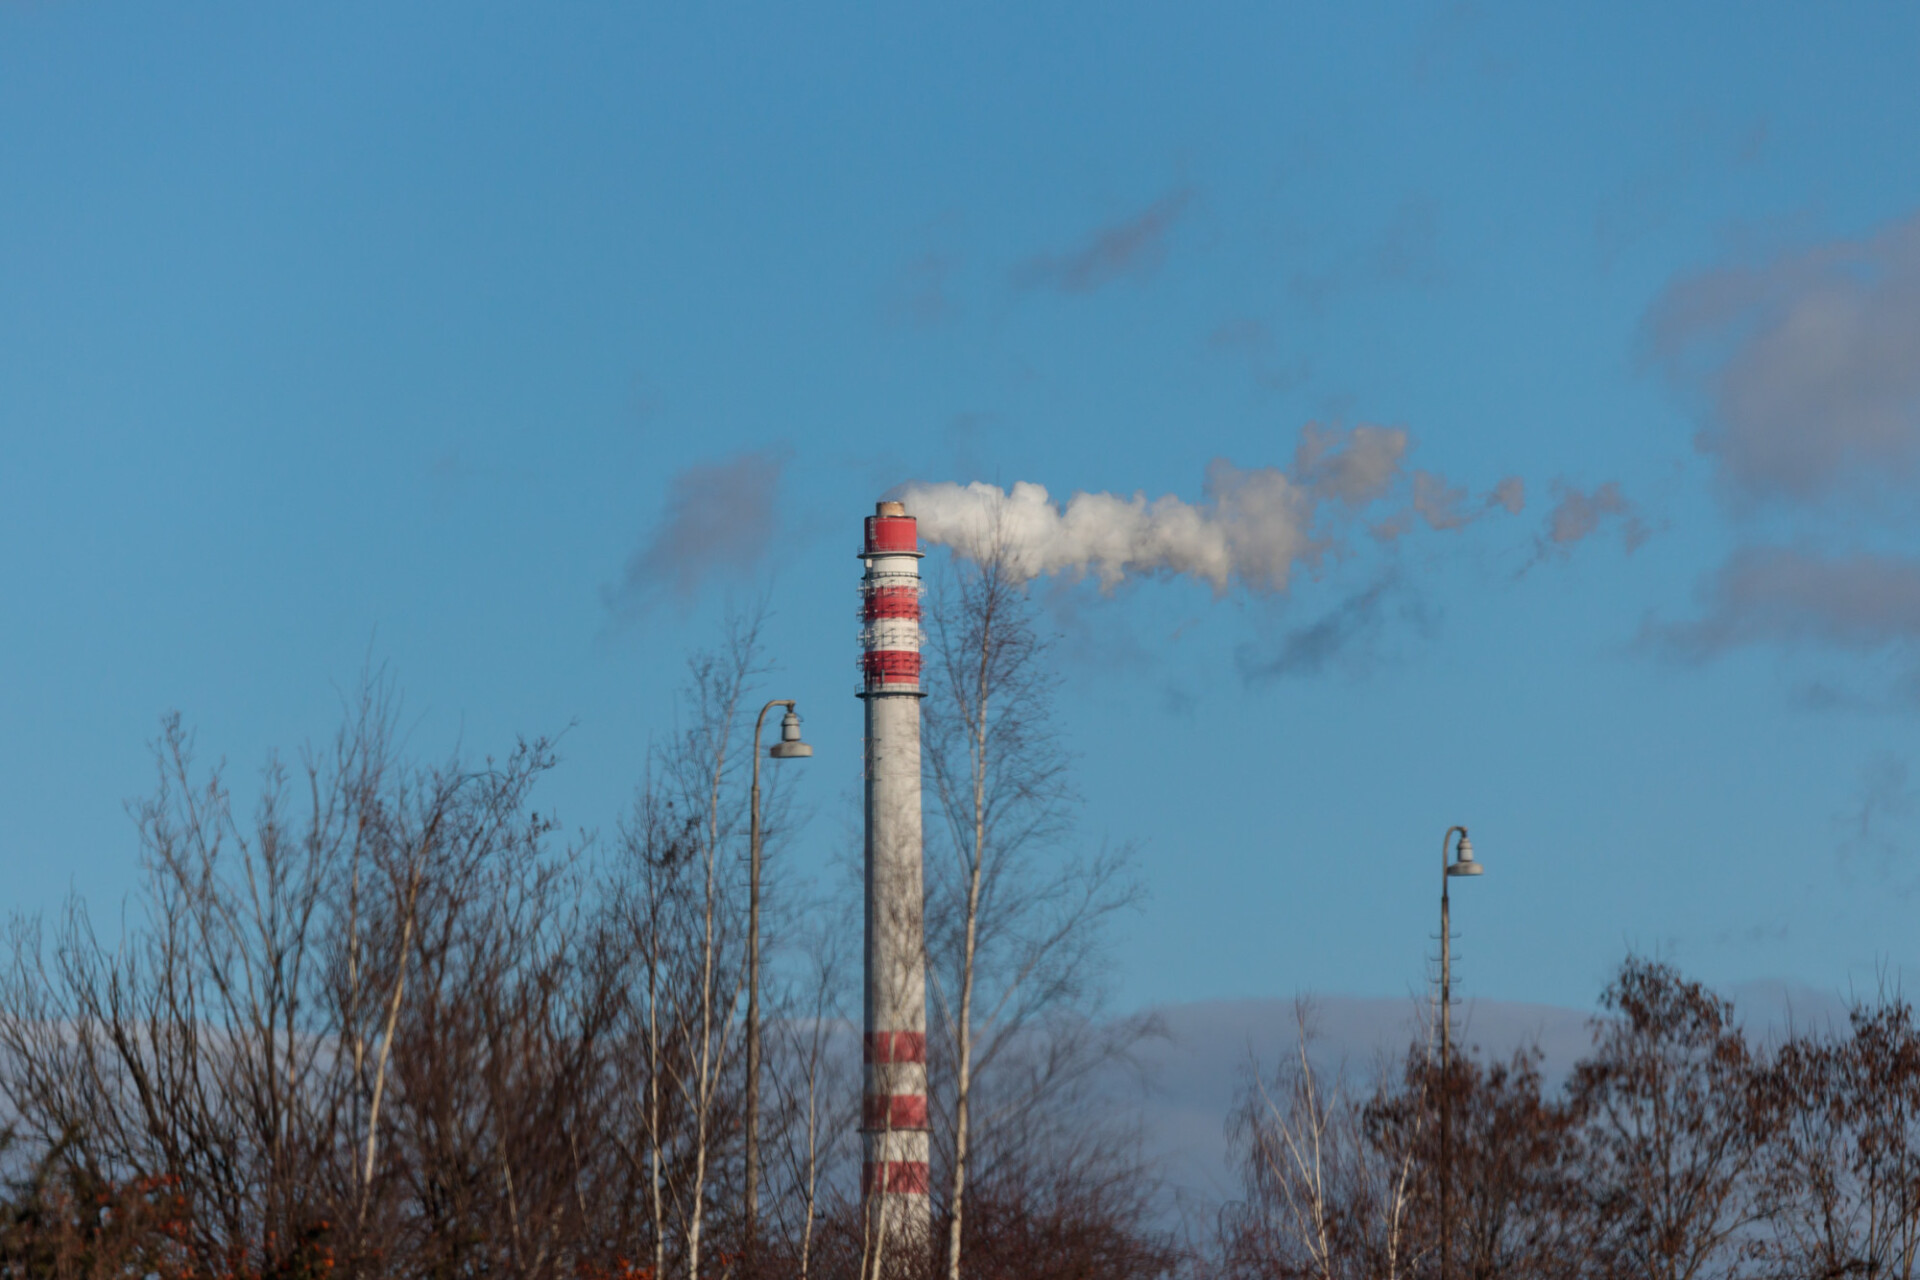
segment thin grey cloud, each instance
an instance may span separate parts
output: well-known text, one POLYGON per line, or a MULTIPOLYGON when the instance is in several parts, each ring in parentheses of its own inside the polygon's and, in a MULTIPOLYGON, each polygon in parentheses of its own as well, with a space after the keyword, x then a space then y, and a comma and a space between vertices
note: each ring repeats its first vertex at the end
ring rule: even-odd
POLYGON ((1371 533, 1380 542, 1391 542, 1411 531, 1422 520, 1430 529, 1443 532, 1463 529, 1497 509, 1516 515, 1524 508, 1524 482, 1517 476, 1504 477, 1475 505, 1467 488, 1450 484, 1442 474, 1417 469, 1412 472, 1408 507, 1372 526, 1371 533))
POLYGON ((1241 317, 1222 322, 1209 334, 1207 345, 1211 351, 1225 355, 1236 355, 1244 359, 1256 382, 1267 391, 1284 392, 1304 384, 1312 375, 1312 364, 1304 355, 1280 356, 1278 343, 1265 323, 1255 318, 1241 317))
MULTIPOLYGON (((1710 267, 1673 280, 1649 309, 1641 327, 1645 358, 1690 405, 1697 418, 1696 447, 1707 456, 1735 515, 1789 516, 1809 545, 1831 545, 1835 532, 1904 531, 1920 469, 1920 213, 1859 235, 1710 267)), ((1697 617, 1649 624, 1642 637, 1670 656, 1695 662, 1743 646, 1803 647, 1885 658, 1908 672, 1887 685, 1870 670, 1829 672, 1797 691, 1800 706, 1845 710, 1913 708, 1920 683, 1914 644, 1920 637, 1920 559, 1876 551, 1752 545, 1737 551, 1701 582, 1697 617)))
POLYGON ((1121 278, 1149 274, 1164 260, 1168 235, 1193 199, 1189 188, 1171 192, 1137 215, 1096 231, 1082 246, 1066 251, 1040 254, 1019 265, 1014 272, 1014 282, 1022 288, 1046 288, 1072 294, 1090 293, 1121 278))
POLYGON ((1920 712, 1920 672, 1907 645, 1889 646, 1888 661, 1866 663, 1860 672, 1831 673, 1800 681, 1790 690, 1790 703, 1797 709, 1819 713, 1884 714, 1912 715, 1920 712))
POLYGON ((1790 935, 1790 924, 1782 919, 1774 919, 1738 929, 1724 929, 1713 937, 1714 945, 1724 948, 1763 948, 1785 945, 1790 935))
MULTIPOLYGON (((1645 542, 1650 532, 1636 505, 1626 498, 1617 481, 1607 481, 1586 492, 1561 480, 1553 483, 1556 502, 1547 514, 1544 525, 1536 540, 1534 557, 1522 568, 1521 573, 1550 556, 1566 554, 1571 548, 1609 525, 1618 527, 1626 552, 1631 553, 1645 542)), ((1523 492, 1517 488, 1506 492, 1498 488, 1488 501, 1504 506, 1509 498, 1516 503, 1523 501, 1523 492)))
POLYGON ((1441 244, 1440 206, 1431 196, 1417 193, 1402 199, 1386 222, 1310 264, 1293 268, 1286 280, 1286 295, 1309 315, 1323 316, 1335 303, 1376 287, 1436 290, 1449 282, 1441 244))
POLYGON ((482 472, 459 446, 452 446, 432 459, 427 467, 426 472, 437 499, 445 500, 459 496, 482 472))
POLYGON ((1701 421, 1694 443, 1712 458, 1731 494, 1739 499, 1805 502, 1912 481, 1920 461, 1920 213, 1858 239, 1842 239, 1779 255, 1758 264, 1720 266, 1673 280, 1649 310, 1642 325, 1645 357, 1695 407, 1701 421))
POLYGON ((1241 350, 1258 351, 1270 344, 1271 337, 1267 324, 1257 319, 1246 317, 1239 317, 1222 322, 1209 334, 1208 345, 1212 350, 1229 352, 1241 350))
POLYGON ((1413 477, 1411 508, 1435 530, 1448 530, 1462 528, 1476 518, 1478 513, 1470 513, 1464 509, 1469 496, 1466 487, 1450 485, 1440 474, 1423 470, 1415 470, 1413 477))
POLYGON ((1762 116, 1752 119, 1741 132, 1736 144, 1735 163, 1741 166, 1759 165, 1766 157, 1771 141, 1771 124, 1768 118, 1762 116))
POLYGON ((1811 644, 1863 652, 1920 639, 1920 559, 1863 553, 1835 556, 1782 547, 1749 547, 1736 552, 1703 584, 1703 609, 1698 617, 1683 622, 1650 624, 1644 637, 1670 655, 1698 661, 1738 647, 1767 643, 1782 645, 1811 644))
POLYGON ((1525 505, 1525 484, 1520 476, 1508 476, 1499 481, 1486 497, 1486 508, 1500 507, 1510 514, 1520 514, 1525 505))
POLYGON ((1911 784, 1907 760, 1889 751, 1879 751, 1862 766, 1858 788, 1847 811, 1835 820, 1840 836, 1838 852, 1842 870, 1851 873, 1863 869, 1883 889, 1909 898, 1916 889, 1911 862, 1911 824, 1920 796, 1911 784))
POLYGON ((1372 263, 1379 277, 1385 281, 1428 287, 1441 283, 1443 276, 1440 264, 1437 203, 1430 197, 1418 196, 1403 200, 1373 248, 1372 263))
POLYGON ((629 557, 619 584, 604 592, 608 607, 621 616, 643 614, 668 598, 684 605, 692 600, 711 577, 723 573, 753 572, 765 559, 778 531, 777 513, 781 479, 789 455, 782 449, 744 453, 724 461, 693 465, 670 479, 664 512, 640 548, 629 557))
POLYGON ((1242 677, 1249 683, 1264 683, 1292 677, 1318 677, 1334 667, 1361 676, 1386 659, 1385 642, 1397 626, 1424 636, 1436 631, 1439 619, 1434 609, 1407 584, 1397 569, 1390 569, 1316 620, 1288 632, 1272 650, 1263 653, 1253 645, 1242 646, 1236 656, 1242 677))
POLYGON ((916 256, 902 267, 888 294, 885 305, 888 318, 894 323, 916 328, 931 328, 952 320, 958 314, 958 306, 951 293, 950 282, 960 264, 959 255, 938 251, 929 251, 916 256))
MULTIPOLYGON (((1414 80, 1424 84, 1454 64, 1467 64, 1476 51, 1472 40, 1487 17, 1479 4, 1462 2, 1446 5, 1430 13, 1417 29, 1413 41, 1413 53, 1410 66, 1414 80)), ((1488 55, 1481 49, 1478 53, 1478 67, 1484 75, 1489 69, 1488 55)))

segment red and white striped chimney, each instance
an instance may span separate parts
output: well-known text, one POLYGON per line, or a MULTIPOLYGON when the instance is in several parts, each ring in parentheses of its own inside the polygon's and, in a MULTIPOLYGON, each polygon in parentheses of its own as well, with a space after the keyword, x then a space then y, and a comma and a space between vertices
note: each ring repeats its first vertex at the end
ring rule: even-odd
POLYGON ((900 502, 886 501, 865 522, 860 696, 865 700, 866 881, 863 1136, 863 1217, 870 1250, 879 1249, 888 1272, 915 1265, 931 1240, 923 907, 920 709, 921 591, 917 527, 900 502))

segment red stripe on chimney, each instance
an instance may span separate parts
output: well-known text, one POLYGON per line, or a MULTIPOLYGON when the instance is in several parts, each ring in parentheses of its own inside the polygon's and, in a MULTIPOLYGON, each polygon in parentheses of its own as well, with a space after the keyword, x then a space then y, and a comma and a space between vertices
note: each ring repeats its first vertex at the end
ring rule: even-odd
POLYGON ((865 1195, 879 1192, 885 1194, 928 1195, 930 1187, 929 1165, 925 1162, 891 1161, 882 1163, 867 1162, 862 1165, 862 1190, 865 1195))
POLYGON ((917 620, 921 617, 920 593, 915 587, 879 587, 868 593, 865 601, 864 618, 869 621, 885 618, 901 618, 917 620))
POLYGON ((917 523, 912 516, 874 516, 866 518, 865 549, 868 554, 913 553, 918 550, 917 523))
POLYGON ((914 1130, 926 1129, 928 1122, 928 1103, 925 1095, 884 1095, 863 1097, 863 1128, 869 1131, 914 1130))
POLYGON ((864 1061, 870 1063, 926 1063, 926 1037, 924 1032, 899 1031, 891 1032, 868 1033, 864 1048, 864 1061))
POLYGON ((903 650, 876 650, 863 652, 861 666, 867 677, 886 683, 915 683, 921 678, 922 660, 920 653, 903 650))

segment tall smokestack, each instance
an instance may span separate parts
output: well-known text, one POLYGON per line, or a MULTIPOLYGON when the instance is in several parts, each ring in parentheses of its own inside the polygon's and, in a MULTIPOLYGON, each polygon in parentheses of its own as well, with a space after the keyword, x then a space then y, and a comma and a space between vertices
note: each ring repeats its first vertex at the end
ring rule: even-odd
POLYGON ((908 1269, 923 1257, 931 1238, 923 907, 920 709, 921 591, 917 526, 900 502, 887 501, 865 523, 860 697, 865 701, 866 884, 863 1115, 863 1219, 870 1249, 908 1269))

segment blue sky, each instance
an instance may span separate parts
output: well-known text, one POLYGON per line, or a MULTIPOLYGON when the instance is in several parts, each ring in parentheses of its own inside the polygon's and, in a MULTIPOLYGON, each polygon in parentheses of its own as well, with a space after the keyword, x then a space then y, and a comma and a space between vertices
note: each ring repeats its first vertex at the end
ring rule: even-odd
POLYGON ((150 784, 145 744, 175 707, 236 768, 323 734, 369 653, 402 683, 422 746, 485 749, 574 723, 550 797, 571 824, 608 829, 623 808, 689 647, 710 638, 729 593, 771 592, 781 694, 798 698, 819 753, 801 782, 818 814, 794 858, 827 868, 860 767, 852 615, 858 518, 902 481, 977 481, 1201 500, 1208 466, 1287 467, 1306 424, 1404 428, 1409 461, 1479 495, 1510 474, 1526 482, 1525 509, 1384 541, 1361 529, 1282 593, 1163 579, 1041 584, 1071 672, 1062 703, 1094 837, 1138 840, 1150 899, 1120 958, 1121 1003, 1259 997, 1309 989, 1393 997, 1419 986, 1430 949, 1439 834, 1464 821, 1491 873, 1458 895, 1462 990, 1491 998, 1585 1006, 1628 946, 1658 951, 1721 984, 1778 978, 1840 991, 1919 964, 1920 780, 1911 776, 1920 598, 1913 461, 1920 455, 1920 97, 1912 89, 1920 19, 1909 6, 1502 5, 850 7, 154 6, 0 4, 0 431, 0 793, 8 906, 45 911, 77 888, 105 914, 133 885, 134 836, 121 804, 150 784), (767 501, 689 572, 636 595, 626 574, 702 477, 731 476, 767 501))

